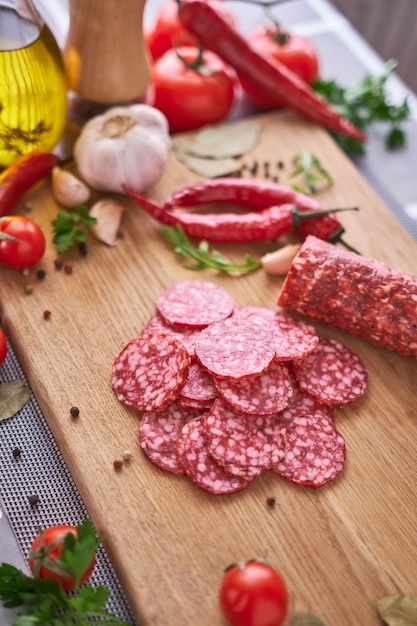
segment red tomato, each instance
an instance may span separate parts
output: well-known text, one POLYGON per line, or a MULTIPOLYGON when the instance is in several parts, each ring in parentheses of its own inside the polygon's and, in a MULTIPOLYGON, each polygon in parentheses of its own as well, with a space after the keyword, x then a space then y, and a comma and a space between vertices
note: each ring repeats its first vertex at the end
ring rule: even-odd
POLYGON ((46 244, 44 234, 38 225, 28 218, 21 216, 12 216, 0 218, 0 231, 16 238, 18 241, 0 239, 0 263, 16 269, 25 269, 31 267, 40 261, 44 255, 46 244))
MULTIPOLYGON (((70 575, 54 571, 54 560, 60 556, 60 551, 63 545, 65 535, 70 533, 76 536, 77 530, 74 526, 68 525, 56 525, 45 529, 39 534, 35 538, 31 546, 30 553, 37 553, 37 558, 29 558, 29 566, 32 573, 36 577, 40 579, 52 579, 59 582, 65 591, 70 591, 74 589, 75 583, 74 578, 70 575)), ((80 580, 80 584, 84 583, 90 576, 94 568, 96 559, 94 557, 80 580)))
MULTIPOLYGON (((176 46, 191 45, 196 45, 196 40, 183 26, 178 16, 178 0, 167 0, 161 7, 157 15, 153 27, 146 31, 145 36, 152 57, 155 61, 168 50, 176 46)), ((235 19, 223 0, 208 0, 227 20, 231 25, 235 25, 235 19)))
POLYGON ((152 69, 150 94, 148 102, 165 114, 168 120, 171 132, 185 131, 195 129, 207 124, 219 122, 225 118, 233 105, 235 92, 236 78, 234 71, 212 52, 207 50, 202 51, 202 63, 198 69, 190 69, 184 62, 179 59, 178 54, 189 63, 195 62, 200 52, 198 48, 190 46, 169 50, 155 63, 152 69))
MULTIPOLYGON (((266 59, 279 61, 295 74, 309 84, 318 78, 319 72, 319 61, 317 52, 311 41, 297 34, 286 32, 275 25, 268 27, 259 27, 247 35, 247 39, 260 54, 266 59)), ((264 96, 258 92, 244 81, 242 81, 242 85, 245 91, 253 102, 260 107, 268 109, 273 108, 277 108, 277 103, 272 103, 264 96)))
POLYGON ((258 561, 249 561, 244 564, 235 564, 226 571, 221 584, 219 595, 220 606, 224 616, 232 626, 280 626, 284 623, 288 610, 288 592, 284 581, 281 575, 269 565, 258 561))
POLYGON ((7 351, 7 345, 5 336, 1 328, 0 329, 0 366, 2 365, 6 357, 7 351))

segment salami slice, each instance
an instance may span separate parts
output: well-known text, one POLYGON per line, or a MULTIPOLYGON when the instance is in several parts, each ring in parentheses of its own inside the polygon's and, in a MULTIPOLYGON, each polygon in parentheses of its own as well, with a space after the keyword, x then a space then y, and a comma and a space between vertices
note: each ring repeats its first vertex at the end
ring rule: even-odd
POLYGON ((286 427, 286 435, 284 447, 284 456, 280 461, 272 466, 272 470, 285 479, 302 487, 318 488, 335 478, 343 469, 345 461, 345 441, 341 434, 336 431, 333 420, 321 415, 306 411, 298 414, 286 427))
POLYGON ((279 361, 290 361, 301 358, 312 352, 318 343, 319 339, 318 335, 314 327, 304 322, 295 319, 284 313, 276 312, 275 315, 267 320, 267 327, 272 333, 276 352, 275 359, 279 361))
POLYGON ((277 304, 352 334, 357 335, 369 342, 410 357, 417 358, 417 276, 394 270, 383 264, 326 242, 314 237, 308 236, 289 269, 277 304))
POLYGON ((150 319, 146 326, 142 330, 141 335, 148 334, 153 334, 156 332, 160 332, 172 335, 181 341, 186 349, 190 357, 194 357, 195 349, 195 341, 200 331, 199 329, 181 328, 166 324, 161 316, 156 315, 150 319))
POLYGON ((301 391, 294 383, 293 393, 288 405, 280 414, 280 420, 285 425, 289 424, 291 421, 301 413, 314 413, 319 417, 323 416, 329 419, 334 419, 334 407, 323 405, 315 400, 310 396, 301 391))
POLYGON ((154 411, 144 413, 139 425, 139 439, 141 448, 149 460, 158 467, 168 472, 175 474, 183 474, 184 472, 178 463, 177 450, 177 443, 183 426, 191 419, 195 417, 195 413, 184 410, 178 404, 174 402, 161 409, 154 411))
POLYGON ((198 360, 202 366, 215 377, 220 378, 240 379, 261 374, 269 366, 275 355, 275 350, 272 344, 272 337, 270 331, 254 326, 250 321, 232 317, 217 323, 213 323, 202 331, 196 341, 195 352, 198 360))
POLYGON ((155 333, 142 336, 131 340, 116 358, 113 365, 112 376, 112 385, 118 399, 128 406, 140 411, 150 411, 155 410, 167 404, 176 398, 180 390, 186 381, 190 363, 190 359, 182 343, 173 336, 160 333, 155 333))
POLYGON ((179 462, 185 473, 190 479, 195 484, 205 491, 209 492, 216 495, 225 495, 234 493, 245 489, 252 481, 252 477, 244 477, 234 476, 224 471, 208 453, 206 443, 204 432, 204 416, 198 416, 188 422, 183 428, 180 435, 177 447, 177 451, 179 462))
POLYGON ((367 372, 360 358, 344 345, 337 341, 329 339, 321 339, 313 352, 302 359, 292 362, 291 369, 296 383, 301 390, 322 404, 341 407, 356 400, 363 395, 367 387, 367 372))
POLYGON ((210 282, 195 280, 197 281, 185 281, 174 285, 161 294, 157 301, 157 310, 167 324, 189 328, 203 328, 215 322, 225 319, 231 315, 234 307, 234 302, 232 296, 220 286, 210 282))
POLYGON ((251 320, 254 324, 264 326, 266 321, 271 318, 274 318, 276 311, 271 308, 259 305, 246 305, 244 306, 235 307, 233 311, 232 317, 243 319, 247 319, 251 320))
POLYGON ((194 412, 194 416, 197 413, 202 413, 208 411, 211 407, 213 403, 211 402, 202 402, 194 401, 179 397, 178 402, 179 406, 187 410, 194 412))
POLYGON ((288 404, 293 393, 294 388, 291 376, 287 367, 281 363, 276 362, 272 362, 264 372, 258 376, 239 380, 217 379, 215 383, 217 389, 224 401, 237 411, 254 416, 275 414, 283 410, 288 404))
POLYGON ((190 366, 185 386, 180 390, 180 398, 186 401, 205 404, 213 402, 218 395, 214 380, 212 376, 200 366, 198 362, 194 362, 190 366))
POLYGON ((283 439, 285 432, 276 415, 260 416, 256 417, 236 412, 218 398, 204 418, 204 430, 206 437, 209 454, 227 471, 238 476, 256 476, 271 467, 273 455, 276 461, 283 456, 283 439))

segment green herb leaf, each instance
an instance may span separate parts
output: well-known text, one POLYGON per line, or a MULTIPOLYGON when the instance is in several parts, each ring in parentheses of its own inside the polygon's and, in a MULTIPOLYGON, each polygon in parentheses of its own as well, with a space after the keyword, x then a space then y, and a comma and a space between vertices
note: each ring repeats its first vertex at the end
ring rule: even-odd
POLYGON ((8 383, 0 383, 0 421, 7 419, 15 415, 26 403, 30 397, 30 388, 22 380, 19 380, 8 383))
POLYGON ((85 242, 87 233, 84 226, 98 223, 97 219, 89 215, 88 207, 79 204, 74 211, 63 210, 58 212, 56 219, 52 221, 54 237, 53 238, 58 254, 62 254, 71 248, 76 243, 85 242))
POLYGON ((200 241, 197 248, 191 243, 181 226, 177 225, 176 227, 162 226, 161 231, 165 239, 174 246, 174 251, 179 254, 195 261, 193 263, 189 262, 185 263, 184 267, 195 270, 205 269, 209 268, 228 273, 244 273, 258 269, 261 267, 260 261, 255 261, 249 254, 245 255, 245 264, 233 264, 223 257, 219 251, 215 250, 210 250, 208 242, 204 240, 200 241))
MULTIPOLYGON (((10 564, 2 563, 0 567, 0 599, 6 608, 19 608, 20 615, 13 620, 13 626, 86 626, 86 624, 101 624, 109 626, 128 626, 126 622, 107 611, 106 606, 110 594, 108 589, 101 585, 94 588, 87 584, 77 588, 70 594, 66 594, 59 582, 51 579, 41 579, 27 575, 10 564)), ((77 538, 69 534, 65 539, 60 562, 64 570, 77 577, 80 570, 85 570, 85 562, 91 558, 96 549, 98 540, 95 529, 91 521, 87 520, 77 526, 77 538), (68 536, 72 538, 67 541, 68 536)))
POLYGON ((290 626, 326 626, 324 622, 308 610, 303 604, 296 600, 294 610, 291 616, 290 626))
POLYGON ((333 182, 332 178, 326 169, 322 165, 319 159, 309 151, 304 151, 300 154, 295 156, 292 161, 294 169, 289 176, 291 179, 301 175, 304 179, 304 187, 295 184, 291 186, 296 190, 308 195, 315 193, 323 184, 328 185, 332 184, 333 182))
MULTIPOLYGON (((314 82, 313 89, 329 102, 344 116, 360 129, 365 130, 374 123, 380 123, 388 125, 386 145, 389 150, 405 145, 405 135, 400 124, 410 117, 410 109, 407 96, 400 104, 394 104, 390 102, 386 92, 386 84, 389 77, 397 66, 396 62, 391 60, 386 63, 384 71, 380 76, 374 77, 368 74, 361 80, 349 86, 341 86, 336 81, 320 79, 314 82)), ((364 147, 361 141, 337 134, 333 134, 337 142, 348 154, 364 155, 364 147)))
POLYGON ((383 598, 377 602, 377 610, 384 624, 388 626, 415 626, 417 623, 417 596, 395 595, 383 598))

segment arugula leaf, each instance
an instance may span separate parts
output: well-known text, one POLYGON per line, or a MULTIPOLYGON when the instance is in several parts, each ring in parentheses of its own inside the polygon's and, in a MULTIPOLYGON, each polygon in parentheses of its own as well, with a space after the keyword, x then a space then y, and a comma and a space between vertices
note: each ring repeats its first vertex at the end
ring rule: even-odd
POLYGON ((305 178, 305 188, 295 184, 291 186, 293 189, 308 195, 315 193, 320 183, 328 184, 332 184, 333 180, 329 173, 322 165, 319 159, 309 151, 304 151, 300 154, 295 156, 292 161, 294 169, 289 176, 291 178, 301 175, 305 178))
POLYGON ((196 270, 211 268, 228 273, 244 273, 258 269, 261 267, 260 261, 256 261, 248 254, 245 255, 245 264, 235 264, 231 263, 224 258, 219 251, 214 249, 210 251, 209 245, 207 241, 203 240, 199 241, 198 247, 193 246, 180 224, 175 227, 162 226, 161 231, 165 239, 174 246, 174 250, 176 253, 195 260, 195 263, 188 262, 184 264, 185 268, 196 270))
POLYGON ((76 243, 84 242, 86 239, 86 231, 84 227, 86 225, 96 224, 97 219, 89 215, 88 207, 84 205, 79 205, 72 211, 62 210, 58 212, 56 219, 52 221, 54 237, 52 237, 59 255, 71 248, 76 243))
MULTIPOLYGON (((374 123, 380 122, 389 125, 386 137, 386 148, 393 149, 405 145, 405 134, 401 127, 401 123, 408 119, 410 114, 410 109, 407 96, 399 105, 392 104, 387 97, 386 88, 387 80, 397 66, 396 62, 392 60, 386 63, 384 71, 380 76, 367 75, 361 80, 349 86, 341 86, 336 81, 319 79, 314 82, 313 86, 314 90, 330 103, 344 116, 360 129, 364 130, 374 123)), ((363 143, 356 139, 348 138, 338 134, 333 134, 334 138, 347 153, 360 155, 364 154, 365 149, 363 143)))

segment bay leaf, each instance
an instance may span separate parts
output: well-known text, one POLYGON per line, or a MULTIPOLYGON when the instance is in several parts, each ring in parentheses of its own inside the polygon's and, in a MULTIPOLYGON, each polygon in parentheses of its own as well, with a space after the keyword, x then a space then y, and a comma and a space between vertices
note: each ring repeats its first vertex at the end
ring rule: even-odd
POLYGON ((173 139, 174 150, 180 152, 186 152, 192 155, 202 158, 214 159, 216 160, 241 157, 251 150, 257 145, 260 136, 261 124, 255 120, 245 120, 240 122, 209 125, 202 128, 195 134, 193 140, 173 139))
POLYGON ((180 161, 184 163, 189 169, 206 178, 213 178, 221 176, 226 176, 232 174, 237 171, 239 164, 237 160, 232 158, 224 159, 212 159, 202 158, 186 153, 181 152, 177 155, 180 161))
POLYGON ((382 599, 377 602, 377 610, 384 624, 388 626, 417 626, 417 596, 410 596, 397 594, 397 595, 388 596, 382 599))
POLYGON ((30 397, 30 388, 21 380, 0 384, 0 421, 5 420, 15 415, 26 403, 30 397))
POLYGON ((295 601, 294 608, 291 618, 289 626, 327 626, 324 622, 312 613, 299 601, 295 601))

